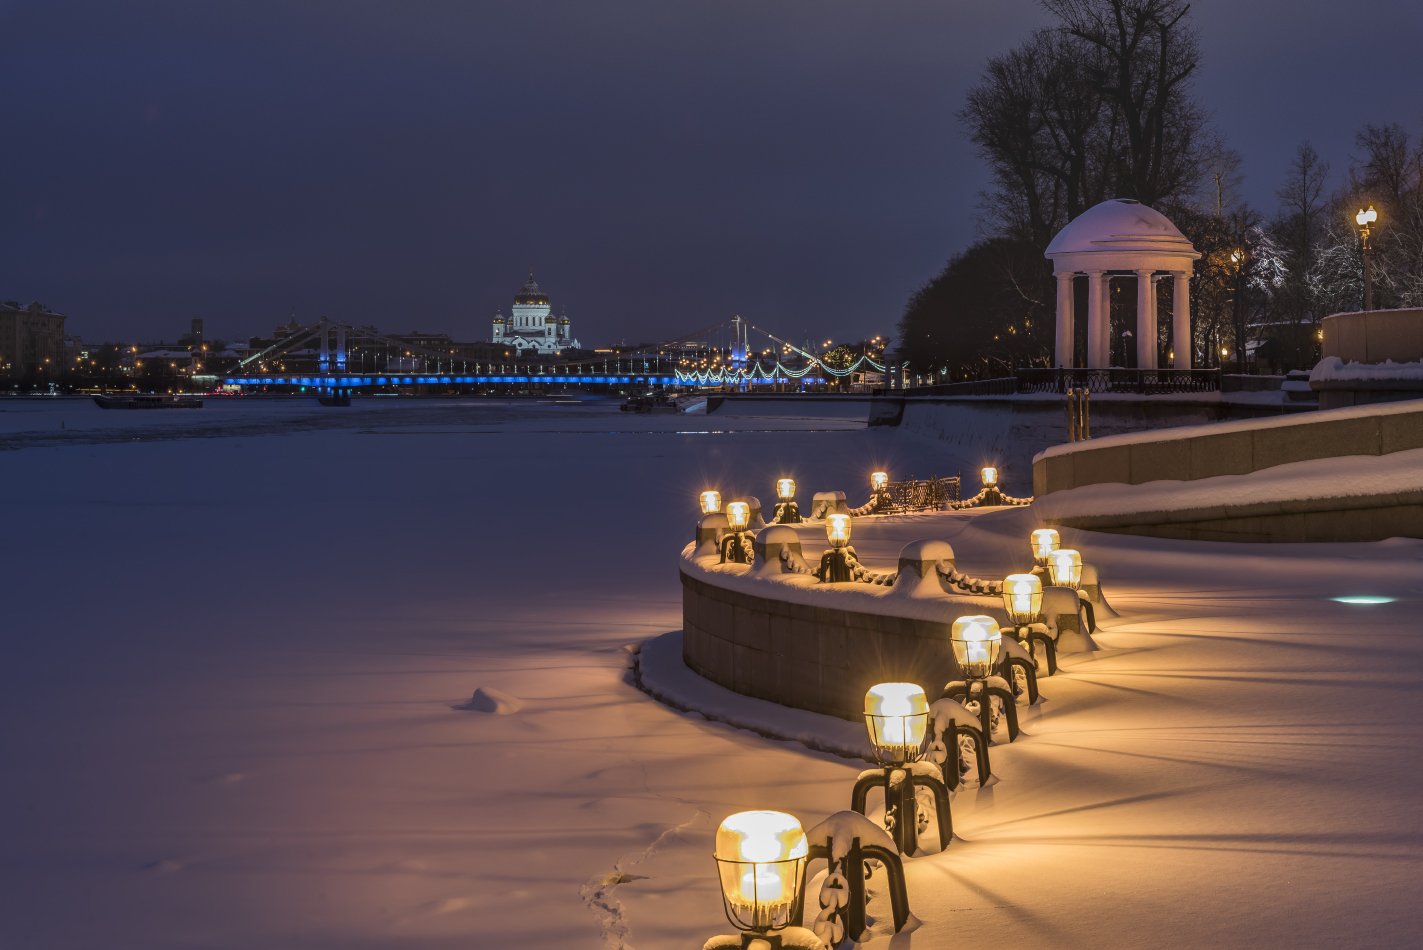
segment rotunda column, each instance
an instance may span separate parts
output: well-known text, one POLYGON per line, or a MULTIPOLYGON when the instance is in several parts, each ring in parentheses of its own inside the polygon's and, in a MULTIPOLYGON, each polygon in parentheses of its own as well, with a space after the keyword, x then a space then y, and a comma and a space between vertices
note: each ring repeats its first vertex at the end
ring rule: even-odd
POLYGON ((1140 370, 1152 368, 1152 355, 1155 350, 1155 341, 1150 336, 1152 330, 1151 321, 1152 270, 1136 270, 1137 286, 1137 309, 1136 332, 1137 366, 1140 370))
POLYGON ((1192 369, 1193 338, 1190 325, 1189 306, 1189 285, 1190 271, 1173 273, 1173 294, 1172 311, 1173 315, 1172 342, 1174 357, 1173 368, 1178 369, 1192 369))
POLYGON ((1055 366, 1070 368, 1074 366, 1074 307, 1073 284, 1075 272, 1057 272, 1056 333, 1055 366))
POLYGON ((1088 367, 1099 368, 1107 366, 1109 353, 1104 346, 1110 332, 1106 306, 1107 305, 1105 271, 1087 271, 1089 280, 1088 301, 1088 367))

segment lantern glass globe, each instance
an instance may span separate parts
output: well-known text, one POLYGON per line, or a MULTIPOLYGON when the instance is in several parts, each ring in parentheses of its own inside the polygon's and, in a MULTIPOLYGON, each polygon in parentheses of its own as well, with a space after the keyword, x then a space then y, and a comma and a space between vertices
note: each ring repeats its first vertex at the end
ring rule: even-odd
POLYGON ((972 615, 958 618, 953 624, 951 632, 951 645, 959 668, 966 677, 973 679, 986 679, 996 664, 1001 644, 1001 635, 996 619, 985 615, 972 615))
POLYGON ((741 530, 746 528, 749 523, 749 504, 742 502, 732 502, 727 505, 726 512, 729 526, 734 530, 741 530))
POLYGON ((1034 574, 1010 574, 1004 580, 1002 593, 1005 610, 1013 624, 1020 626, 1038 622, 1041 613, 1043 596, 1040 578, 1034 574))
POLYGON ((850 540, 852 528, 852 518, 846 514, 828 514, 826 518, 826 527, 827 539, 831 545, 837 548, 845 546, 850 540))
POLYGON ((981 472, 982 483, 986 487, 992 487, 996 486, 998 474, 996 468, 992 467, 984 467, 981 472))
POLYGON ((871 478, 872 488, 877 491, 882 491, 887 487, 888 481, 888 476, 887 472, 873 472, 871 478))
POLYGON ((782 478, 777 481, 777 493, 779 498, 784 501, 789 501, 795 496, 795 483, 793 479, 787 478, 782 478))
POLYGON ((700 495, 701 508, 703 513, 713 513, 719 511, 721 506, 721 494, 717 491, 705 491, 700 495))
POLYGON ((899 765, 920 759, 928 721, 928 707, 926 695, 920 686, 910 683, 881 683, 872 687, 865 695, 865 718, 870 740, 879 761, 885 764, 899 765))
POLYGON ((1077 589, 1080 584, 1082 568, 1082 560, 1079 552, 1071 549, 1059 549, 1050 556, 1048 567, 1052 585, 1077 589))
POLYGON ((1045 528, 1033 531, 1031 535, 1031 543, 1035 563, 1040 567, 1046 567, 1051 554, 1060 547, 1060 540, 1058 532, 1054 529, 1045 528))
POLYGON ((799 821, 789 814, 772 811, 748 811, 731 815, 723 821, 716 834, 715 854, 725 909, 729 920, 741 930, 763 932, 783 929, 791 923, 799 899, 809 845, 799 821))

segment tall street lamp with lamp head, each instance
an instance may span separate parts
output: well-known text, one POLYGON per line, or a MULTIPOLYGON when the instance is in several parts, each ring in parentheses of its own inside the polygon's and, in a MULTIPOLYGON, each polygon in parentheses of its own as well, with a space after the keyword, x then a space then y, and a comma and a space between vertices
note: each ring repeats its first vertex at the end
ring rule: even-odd
POLYGON ((1364 311, 1373 310, 1372 301, 1371 272, 1371 225, 1377 221, 1378 213, 1371 204, 1367 210, 1360 210, 1356 215, 1356 222, 1360 232, 1364 263, 1364 311))
POLYGON ((918 849, 919 820, 915 787, 928 787, 934 796, 941 847, 946 848, 953 835, 948 789, 936 775, 938 768, 915 768, 924 754, 930 716, 926 695, 920 686, 910 683, 879 683, 865 694, 865 721, 876 759, 883 767, 881 773, 863 772, 852 792, 851 810, 865 815, 869 788, 883 787, 887 826, 900 853, 912 856, 918 849))

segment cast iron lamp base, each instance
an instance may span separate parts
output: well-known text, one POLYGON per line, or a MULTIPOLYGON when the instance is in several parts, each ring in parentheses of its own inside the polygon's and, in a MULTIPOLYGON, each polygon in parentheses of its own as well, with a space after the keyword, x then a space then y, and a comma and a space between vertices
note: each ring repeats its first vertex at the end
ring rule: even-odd
POLYGON ((817 574, 824 583, 837 583, 850 582, 854 580, 854 574, 845 548, 831 548, 822 555, 819 570, 817 574))
POLYGON ((802 518, 797 503, 793 501, 778 503, 773 512, 773 524, 785 524, 802 523, 802 518))
MULTIPOLYGON (((1058 670, 1055 641, 1048 635, 1046 625, 1039 623, 1018 625, 1007 631, 1012 638, 1027 649, 1036 662, 1037 644, 1041 644, 1045 652, 1048 675, 1054 675, 1058 670)), ((1033 693, 1036 694, 1035 674, 1033 680, 1033 693)), ((1030 702, 1036 702, 1035 698, 1030 702)))
POLYGON ((744 532, 739 531, 729 534, 723 539, 721 547, 721 563, 730 563, 751 564, 754 560, 754 553, 750 537, 744 532))
POLYGON ((879 845, 861 845, 859 837, 855 837, 847 854, 837 862, 827 846, 814 844, 809 847, 807 864, 819 858, 825 859, 831 872, 838 869, 845 880, 849 892, 848 899, 838 912, 844 926, 845 936, 857 943, 867 927, 865 882, 870 875, 864 861, 871 859, 879 861, 886 873, 895 931, 899 932, 908 921, 909 909, 902 862, 900 856, 879 845))
POLYGON ((951 791, 957 789, 960 783, 958 739, 960 735, 965 735, 971 739, 974 746, 980 786, 984 785, 992 775, 986 738, 977 725, 960 724, 950 717, 947 724, 938 737, 945 749, 946 757, 941 769, 946 787, 951 791))
POLYGON ((972 679, 965 682, 954 682, 947 685, 942 697, 956 699, 962 704, 978 701, 981 728, 984 738, 991 737, 991 699, 995 696, 1003 700, 1004 714, 1008 725, 1010 742, 1018 738, 1019 728, 1016 707, 1016 700, 1009 689, 991 684, 986 680, 972 679))
POLYGON ((884 789, 886 811, 894 814, 894 824, 891 834, 901 854, 913 856, 918 850, 918 825, 916 787, 928 787, 934 795, 941 849, 946 849, 952 837, 952 819, 947 788, 943 782, 931 775, 919 774, 912 771, 912 764, 884 766, 880 773, 865 774, 856 783, 853 790, 851 808, 861 815, 865 814, 869 789, 879 786, 884 789))

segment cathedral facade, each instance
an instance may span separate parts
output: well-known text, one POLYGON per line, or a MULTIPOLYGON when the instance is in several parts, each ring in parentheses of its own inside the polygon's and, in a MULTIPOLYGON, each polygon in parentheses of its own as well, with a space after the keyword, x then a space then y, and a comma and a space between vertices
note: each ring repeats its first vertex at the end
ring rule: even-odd
POLYGON ((579 348, 579 341, 571 336, 571 323, 567 317, 556 318, 552 314, 548 297, 534 280, 531 271, 529 280, 515 296, 510 317, 506 319, 497 311, 493 321, 491 342, 524 351, 532 350, 541 355, 554 354, 566 348, 579 348))

